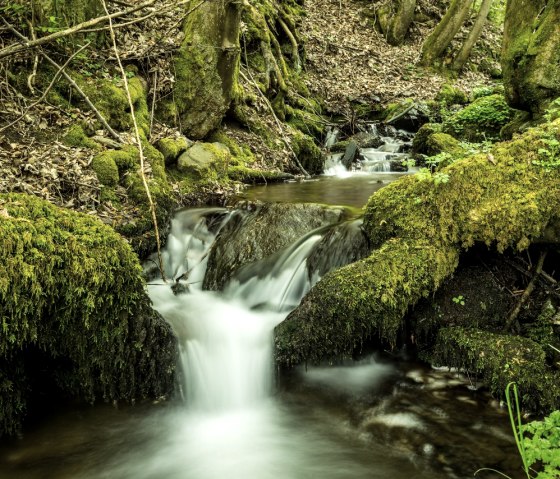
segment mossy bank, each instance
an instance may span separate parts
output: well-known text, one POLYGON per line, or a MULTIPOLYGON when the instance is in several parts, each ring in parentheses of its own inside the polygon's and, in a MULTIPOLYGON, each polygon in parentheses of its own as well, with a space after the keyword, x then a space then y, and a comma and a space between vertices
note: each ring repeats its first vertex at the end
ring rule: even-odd
POLYGON ((0 195, 0 226, 3 246, 0 252, 0 314, 2 321, 2 333, 0 343, 0 434, 13 434, 20 429, 32 398, 49 397, 87 401, 130 401, 170 395, 174 386, 177 349, 175 337, 170 327, 151 307, 145 291, 138 259, 129 246, 118 234, 95 218, 61 209, 35 197, 19 194, 0 195))

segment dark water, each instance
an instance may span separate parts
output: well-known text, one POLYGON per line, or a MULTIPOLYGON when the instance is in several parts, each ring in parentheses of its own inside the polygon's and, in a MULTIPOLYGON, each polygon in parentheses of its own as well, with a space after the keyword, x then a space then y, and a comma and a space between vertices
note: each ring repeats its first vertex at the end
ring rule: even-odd
POLYGON ((253 187, 244 192, 243 197, 252 200, 259 200, 267 202, 284 202, 297 203, 308 202, 335 205, 340 205, 361 208, 366 204, 369 198, 374 192, 403 175, 403 173, 357 173, 347 177, 333 176, 324 176, 308 181, 284 183, 253 187))

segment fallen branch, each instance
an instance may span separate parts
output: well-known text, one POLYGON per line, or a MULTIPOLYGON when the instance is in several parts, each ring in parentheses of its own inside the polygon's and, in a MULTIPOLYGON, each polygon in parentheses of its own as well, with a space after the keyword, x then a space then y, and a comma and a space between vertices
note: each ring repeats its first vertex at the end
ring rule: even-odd
MULTIPOLYGON (((35 40, 25 39, 25 44, 15 45, 11 45, 1 50, 0 51, 0 59, 24 51, 28 49, 37 47, 56 40, 79 32, 85 29, 107 21, 112 21, 112 19, 127 15, 146 8, 154 4, 158 0, 149 0, 136 6, 110 14, 109 14, 107 9, 105 10, 107 14, 78 24, 70 28, 53 33, 35 40)), ((3 17, 4 23, 7 23, 3 17)))
MULTIPOLYGON (((145 159, 138 125, 135 114, 134 107, 129 87, 127 75, 122 64, 118 50, 115 33, 112 27, 112 19, 109 18, 110 35, 113 45, 114 52, 117 60, 124 84, 130 109, 130 113, 132 118, 137 145, 139 153, 140 165, 140 172, 143 184, 148 200, 150 210, 154 227, 160 273, 163 281, 166 282, 166 277, 164 272, 163 263, 161 252, 161 246, 156 211, 147 180, 145 175, 144 166, 145 159)), ((105 11, 108 15, 108 12, 105 0, 101 0, 105 11)))
POLYGON ((49 92, 53 87, 63 71, 78 54, 90 45, 89 41, 83 46, 71 55, 67 60, 57 71, 53 77, 47 88, 45 89, 40 98, 25 108, 25 109, 18 118, 0 129, 0 133, 1 132, 9 128, 23 119, 29 110, 36 106, 40 103, 45 99, 49 92))
POLYGON ((510 330, 513 324, 516 320, 523 306, 528 300, 534 289, 538 278, 542 272, 544 261, 547 255, 547 251, 541 252, 541 253, 532 278, 527 287, 524 291, 519 301, 514 309, 508 318, 504 327, 504 330, 510 330))
MULTIPOLYGON (((41 49, 40 55, 44 58, 56 68, 57 68, 74 89, 79 93, 111 136, 120 143, 123 143, 120 137, 107 122, 103 116, 79 86, 61 66, 43 51, 41 49)), ((28 41, 28 38, 23 35, 3 18, 1 19, 15 35, 22 40, 28 41)))

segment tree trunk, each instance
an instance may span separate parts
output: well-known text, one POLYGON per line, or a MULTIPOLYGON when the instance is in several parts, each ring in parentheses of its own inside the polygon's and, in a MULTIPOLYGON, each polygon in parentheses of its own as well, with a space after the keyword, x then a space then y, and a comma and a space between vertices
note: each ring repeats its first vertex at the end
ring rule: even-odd
POLYGON ((560 31, 560 0, 508 0, 504 28, 504 38, 502 52, 502 66, 506 95, 508 102, 512 107, 533 112, 537 116, 543 113, 550 101, 560 96, 560 31))
POLYGON ((424 42, 422 49, 420 64, 424 66, 430 66, 434 65, 451 42, 461 27, 469 13, 473 0, 452 0, 450 7, 440 22, 424 42))
POLYGON ((471 31, 465 40, 459 52, 455 58, 452 67, 452 69, 458 72, 461 71, 469 57, 472 49, 480 37, 483 28, 486 22, 492 4, 492 0, 483 0, 473 27, 471 31))
POLYGON ((201 139, 218 126, 229 107, 235 91, 239 69, 240 48, 239 43, 239 36, 242 2, 235 0, 214 0, 205 3, 187 17, 183 28, 185 38, 174 60, 174 71, 176 78, 172 100, 162 102, 159 112, 166 121, 174 121, 186 135, 194 139, 201 139))
POLYGON ((387 40, 389 44, 397 46, 403 43, 406 35, 413 20, 416 6, 416 0, 400 0, 397 10, 393 18, 391 19, 387 33, 387 40))

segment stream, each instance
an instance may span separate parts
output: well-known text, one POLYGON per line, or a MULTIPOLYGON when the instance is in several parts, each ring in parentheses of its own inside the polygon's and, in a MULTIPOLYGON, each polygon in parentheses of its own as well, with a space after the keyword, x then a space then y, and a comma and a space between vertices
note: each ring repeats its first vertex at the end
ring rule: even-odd
MULTIPOLYGON (((232 277, 221 292, 202 290, 210 251, 217 235, 238 212, 226 208, 182 210, 176 214, 163 256, 168 277, 186 277, 174 289, 157 277, 150 280, 148 289, 155 308, 169 321, 177 334, 181 349, 181 388, 178 399, 118 408, 107 405, 75 408, 55 413, 27 430, 23 438, 0 445, 0 478, 37 479, 270 479, 453 478, 470 477, 480 467, 493 467, 518 478, 518 461, 506 413, 484 391, 457 372, 435 369, 378 351, 357 361, 330 366, 301 368, 279 376, 273 363, 273 328, 285 318, 323 273, 312 269, 307 260, 329 230, 345 226, 338 224, 313 230, 274 255, 257 262, 232 277)), ((383 171, 339 171, 311 182, 274 185, 247 191, 247 198, 277 202, 314 202, 361 207, 372 192, 402 174, 383 171)), ((347 258, 335 257, 333 263, 343 264, 347 258)), ((335 244, 331 254, 342 255, 335 244)), ((478 477, 498 477, 483 472, 478 477)))

